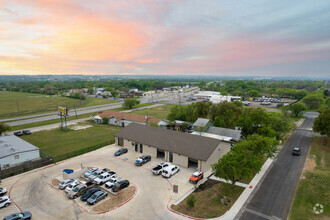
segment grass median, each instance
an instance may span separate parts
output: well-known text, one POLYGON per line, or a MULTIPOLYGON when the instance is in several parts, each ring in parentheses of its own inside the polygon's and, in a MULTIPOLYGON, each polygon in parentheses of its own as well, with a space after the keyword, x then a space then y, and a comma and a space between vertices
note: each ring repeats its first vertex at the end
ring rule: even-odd
POLYGON ((306 165, 303 171, 302 177, 299 182, 298 186, 292 206, 290 212, 289 219, 293 220, 310 219, 330 219, 330 173, 330 144, 328 139, 327 144, 323 137, 314 137, 314 139, 310 151, 306 160, 306 165), (316 204, 320 204, 323 206, 323 210, 321 214, 321 206, 316 204))
POLYGON ((140 110, 135 111, 131 112, 132 114, 145 115, 151 116, 154 117, 161 119, 167 119, 167 117, 170 112, 170 109, 175 105, 163 105, 159 106, 151 108, 140 110))

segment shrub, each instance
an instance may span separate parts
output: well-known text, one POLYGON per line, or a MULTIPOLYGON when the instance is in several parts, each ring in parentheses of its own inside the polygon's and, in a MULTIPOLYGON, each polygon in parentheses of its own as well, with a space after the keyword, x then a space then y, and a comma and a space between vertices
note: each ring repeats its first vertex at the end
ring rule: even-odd
POLYGON ((189 208, 195 207, 194 206, 196 201, 196 197, 192 194, 188 196, 187 200, 187 204, 189 208))

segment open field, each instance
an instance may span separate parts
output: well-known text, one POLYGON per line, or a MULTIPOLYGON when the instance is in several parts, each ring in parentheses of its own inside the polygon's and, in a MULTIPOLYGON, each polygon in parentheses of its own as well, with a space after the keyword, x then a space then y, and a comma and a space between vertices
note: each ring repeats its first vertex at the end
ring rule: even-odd
MULTIPOLYGON (((328 139, 328 144, 324 145, 324 141, 322 137, 314 137, 314 139, 310 151, 306 160, 306 166, 303 171, 302 177, 298 185, 293 204, 291 208, 290 215, 290 219, 294 220, 299 219, 330 219, 330 184, 330 144, 328 139), (312 208, 317 204, 323 204, 323 213, 317 215, 312 208)), ((318 205, 316 211, 320 211, 320 207, 318 205)))
POLYGON ((160 106, 152 108, 141 110, 131 112, 132 114, 145 115, 152 116, 161 119, 167 119, 167 115, 170 113, 170 109, 175 105, 164 105, 160 106))
POLYGON ((148 106, 155 105, 152 103, 143 103, 141 104, 135 105, 132 109, 128 109, 123 107, 115 109, 111 109, 110 111, 123 111, 135 109, 148 106))
POLYGON ((233 190, 230 184, 224 183, 213 180, 209 180, 201 185, 191 195, 195 195, 196 201, 195 206, 191 208, 187 206, 187 201, 188 197, 181 202, 180 204, 176 205, 172 205, 171 209, 193 217, 202 218, 214 218, 223 215, 226 211, 230 209, 240 195, 244 190, 244 188, 236 186, 233 190), (226 205, 221 203, 221 199, 225 196, 231 201, 226 205))
POLYGON ((44 113, 48 112, 57 111, 59 105, 73 109, 74 107, 79 108, 93 106, 97 105, 110 104, 116 102, 116 101, 104 99, 87 97, 86 100, 82 100, 65 97, 57 96, 51 96, 39 94, 28 93, 16 92, 4 91, 0 91, 0 119, 7 118, 36 114, 44 113))
POLYGON ((76 130, 68 129, 67 131, 56 129, 45 131, 36 132, 31 135, 22 136, 23 139, 36 146, 46 153, 54 157, 93 146, 107 142, 111 142, 114 143, 114 138, 113 134, 120 130, 122 127, 107 125, 98 125, 96 124, 91 127, 86 129, 76 130))

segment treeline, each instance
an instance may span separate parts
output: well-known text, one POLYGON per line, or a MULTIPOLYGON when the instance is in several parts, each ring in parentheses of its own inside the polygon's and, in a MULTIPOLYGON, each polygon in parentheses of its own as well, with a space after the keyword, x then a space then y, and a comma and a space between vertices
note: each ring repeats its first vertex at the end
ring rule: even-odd
POLYGON ((325 88, 325 81, 273 81, 259 80, 255 81, 247 80, 249 81, 241 80, 225 80, 220 82, 209 82, 203 81, 198 84, 201 89, 204 90, 218 91, 225 95, 229 94, 234 95, 245 97, 259 97, 263 95, 266 96, 271 96, 283 98, 301 99, 311 92, 320 89, 325 88))
POLYGON ((257 134, 267 137, 280 139, 282 134, 288 131, 292 128, 292 126, 283 113, 270 113, 260 108, 245 108, 238 102, 231 103, 226 101, 217 104, 213 104, 210 102, 199 102, 184 106, 173 106, 168 117, 169 120, 180 120, 189 122, 193 122, 200 118, 207 118, 212 120, 215 126, 234 129, 237 126, 241 127, 244 136, 247 137, 248 135, 257 134))

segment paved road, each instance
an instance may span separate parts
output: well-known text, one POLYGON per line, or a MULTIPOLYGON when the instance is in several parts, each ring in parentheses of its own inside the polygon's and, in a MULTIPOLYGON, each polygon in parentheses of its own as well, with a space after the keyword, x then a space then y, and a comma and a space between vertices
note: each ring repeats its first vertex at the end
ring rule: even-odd
POLYGON ((292 135, 286 142, 266 177, 257 187, 259 187, 255 194, 252 194, 242 210, 236 217, 236 219, 247 220, 254 219, 254 220, 277 219, 287 219, 296 189, 305 161, 308 152, 314 135, 312 129, 314 118, 317 117, 317 113, 305 113, 306 118, 304 122, 292 135), (292 156, 291 153, 293 147, 300 147, 302 151, 301 156, 292 156))

